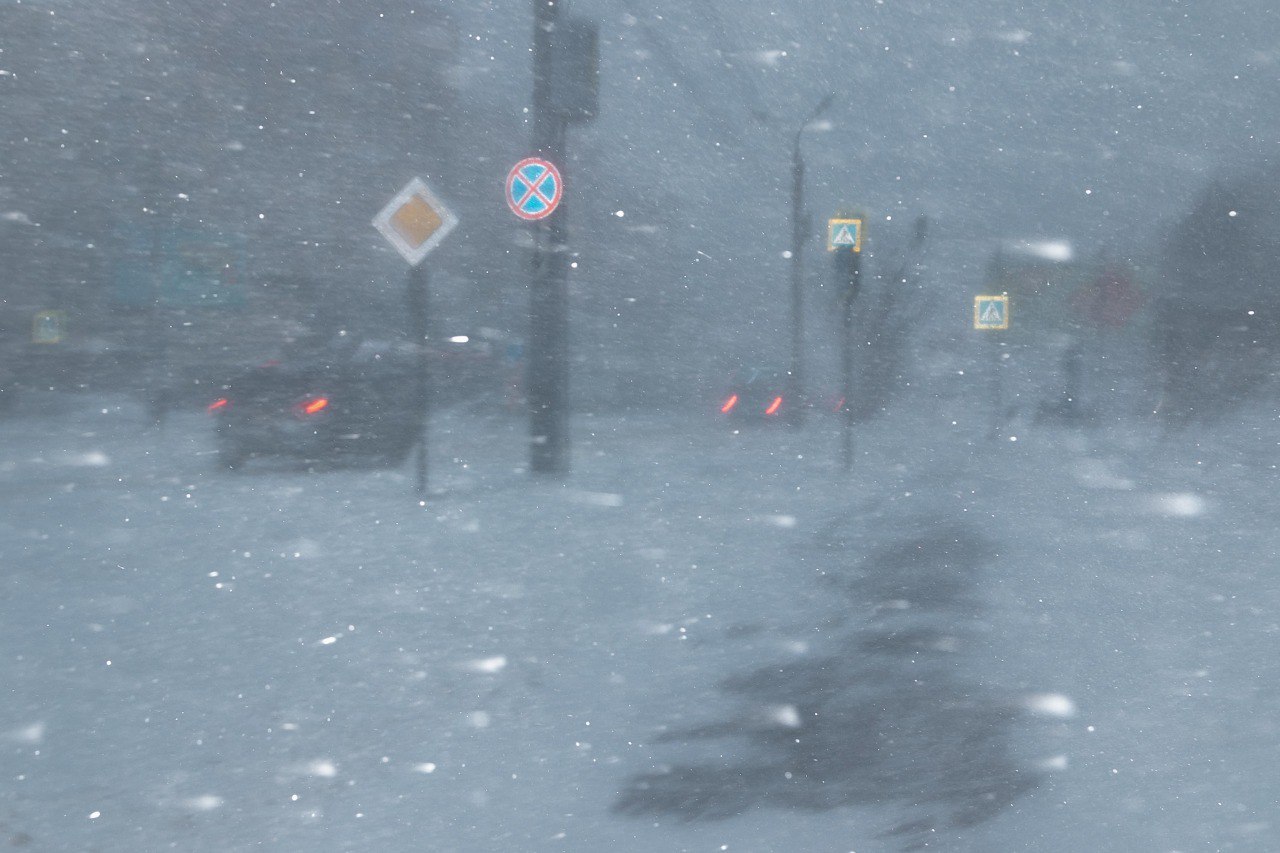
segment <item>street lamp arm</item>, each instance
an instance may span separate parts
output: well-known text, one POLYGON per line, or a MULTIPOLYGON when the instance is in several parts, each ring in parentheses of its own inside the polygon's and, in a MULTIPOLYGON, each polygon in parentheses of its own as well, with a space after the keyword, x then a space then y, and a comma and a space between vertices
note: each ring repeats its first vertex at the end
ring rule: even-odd
POLYGON ((829 108, 834 99, 834 93, 828 93, 818 104, 811 115, 805 123, 808 124, 815 120, 824 112, 829 108))
POLYGON ((829 108, 834 99, 834 93, 829 93, 817 104, 812 112, 800 125, 794 137, 793 150, 796 159, 799 159, 800 140, 803 133, 807 128, 829 108))

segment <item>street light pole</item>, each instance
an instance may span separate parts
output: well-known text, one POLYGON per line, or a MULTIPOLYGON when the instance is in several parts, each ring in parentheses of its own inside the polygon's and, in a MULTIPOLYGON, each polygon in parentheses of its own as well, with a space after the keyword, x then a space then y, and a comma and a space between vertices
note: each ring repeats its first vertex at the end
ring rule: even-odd
POLYGON ((791 210, 792 229, 791 252, 791 353, 787 387, 788 404, 786 408, 789 426, 798 427, 803 424, 804 416, 803 397, 805 390, 803 379, 803 276, 802 249, 809 230, 809 218, 804 208, 803 188, 805 167, 801 150, 801 138, 804 130, 830 106, 834 95, 829 93, 816 107, 796 132, 793 144, 791 210))

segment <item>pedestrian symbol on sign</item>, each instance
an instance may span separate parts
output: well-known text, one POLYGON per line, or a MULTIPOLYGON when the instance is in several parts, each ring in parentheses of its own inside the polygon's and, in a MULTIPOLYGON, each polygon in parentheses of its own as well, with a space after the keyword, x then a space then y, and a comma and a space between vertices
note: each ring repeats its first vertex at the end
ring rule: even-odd
POLYGON ((36 314, 33 319, 32 342, 38 344, 57 344, 62 342, 64 336, 65 314, 61 311, 43 311, 36 314))
POLYGON ((1009 328, 1009 299, 1007 295, 980 295, 975 297, 974 304, 974 328, 980 330, 1004 330, 1009 328))
POLYGON ((862 220, 854 218, 833 218, 828 221, 828 251, 837 251, 841 249, 848 249, 854 252, 861 252, 861 230, 862 220))

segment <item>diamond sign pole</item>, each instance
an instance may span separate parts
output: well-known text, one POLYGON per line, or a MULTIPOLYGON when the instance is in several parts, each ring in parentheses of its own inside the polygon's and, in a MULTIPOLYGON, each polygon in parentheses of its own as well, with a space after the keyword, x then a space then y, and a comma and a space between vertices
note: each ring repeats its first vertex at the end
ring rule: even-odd
POLYGON ((410 265, 406 280, 406 294, 411 336, 417 355, 418 388, 414 392, 415 410, 420 418, 416 443, 416 482, 418 494, 425 497, 427 489, 427 463, 430 387, 428 336, 429 285, 427 270, 420 262, 459 224, 457 219, 420 179, 414 178, 379 213, 373 220, 374 225, 410 265))

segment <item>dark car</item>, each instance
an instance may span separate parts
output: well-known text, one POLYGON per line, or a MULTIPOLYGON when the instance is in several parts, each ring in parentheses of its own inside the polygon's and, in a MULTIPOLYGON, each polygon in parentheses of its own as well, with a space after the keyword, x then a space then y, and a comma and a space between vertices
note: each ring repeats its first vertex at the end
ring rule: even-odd
POLYGON ((400 350, 363 345, 290 360, 270 362, 233 378, 207 407, 216 420, 216 439, 220 464, 233 469, 252 457, 271 456, 337 463, 355 462, 391 466, 401 463, 417 440, 425 414, 425 400, 414 354, 400 350))
POLYGON ((744 368, 736 373, 722 399, 719 410, 722 415, 736 422, 764 422, 781 421, 787 408, 791 404, 786 395, 787 374, 783 371, 760 368, 744 368))

